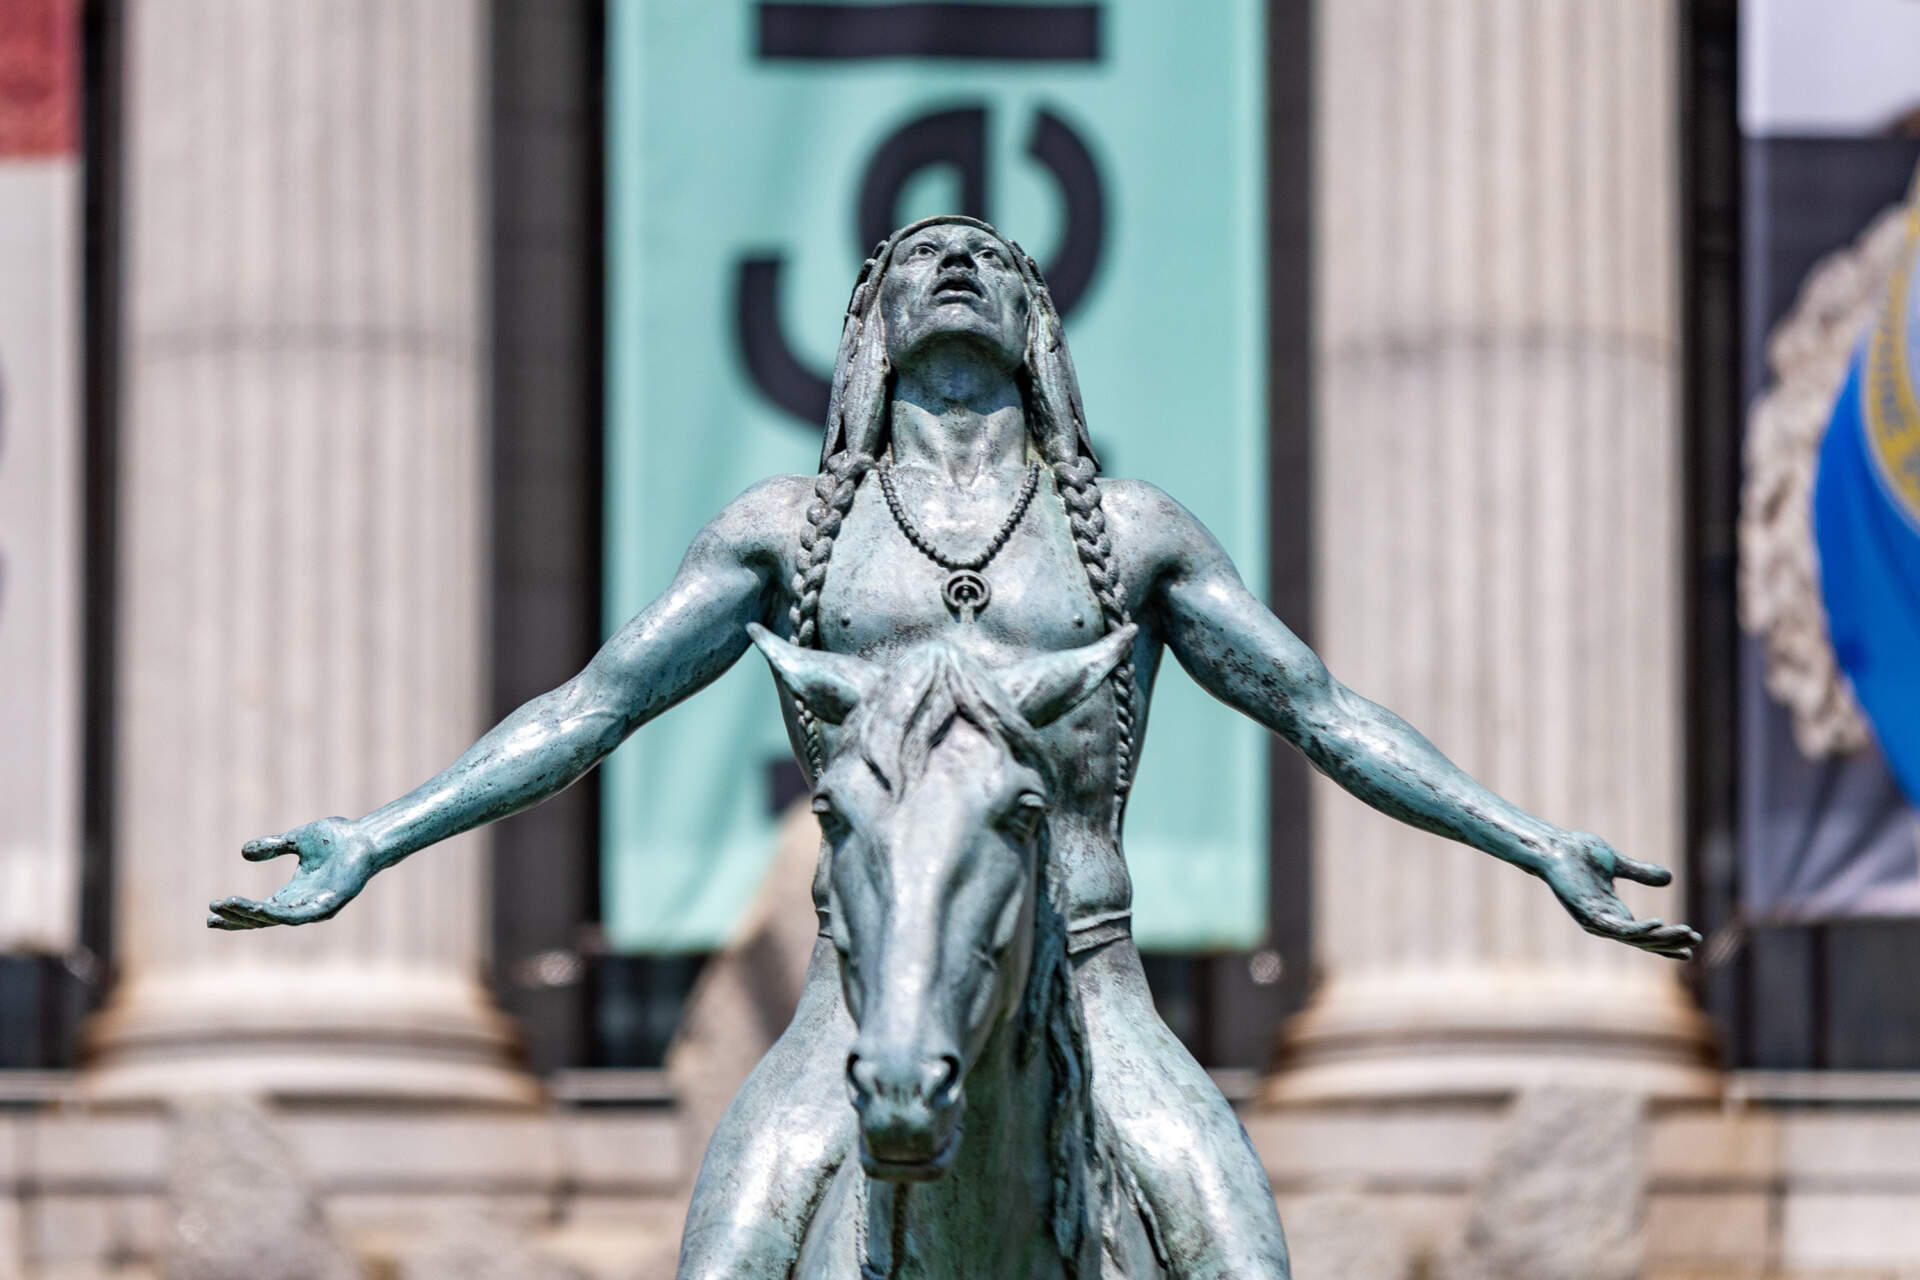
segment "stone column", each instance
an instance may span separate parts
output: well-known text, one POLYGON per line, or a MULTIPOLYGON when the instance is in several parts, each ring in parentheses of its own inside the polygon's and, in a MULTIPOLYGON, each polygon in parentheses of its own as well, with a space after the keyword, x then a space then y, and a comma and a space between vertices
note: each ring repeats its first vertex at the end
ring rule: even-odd
MULTIPOLYGON (((1682 645, 1675 61, 1678 26, 1673 0, 1339 0, 1316 9, 1316 612, 1322 651, 1338 678, 1401 713, 1467 770, 1522 806, 1564 826, 1597 830, 1629 854, 1682 870, 1682 645)), ((1322 988, 1285 1035, 1285 1065, 1267 1092, 1276 1102, 1502 1093, 1531 1082, 1597 1083, 1680 1097, 1713 1090, 1706 1029, 1673 964, 1581 933, 1541 883, 1491 858, 1390 822, 1325 784, 1315 798, 1315 922, 1322 988)), ((1684 919, 1685 893, 1675 888, 1624 892, 1637 913, 1684 919)))
POLYGON ((21 0, 0 17, 0 281, 0 455, 0 727, 0 951, 63 957, 78 944, 81 837, 82 534, 83 428, 79 404, 81 178, 79 148, 79 12, 70 0, 21 0))
POLYGON ((532 1082, 512 1065, 510 1030, 480 983, 486 913, 481 842, 457 840, 395 868, 332 923, 235 935, 204 928, 206 901, 234 891, 262 897, 292 873, 292 863, 243 864, 242 841, 324 814, 356 815, 410 788, 447 763, 482 730, 486 585, 484 144, 486 5, 480 1, 144 0, 128 10, 125 221, 127 238, 122 456, 115 885, 117 990, 92 1029, 90 1088, 106 1097, 234 1088, 281 1094, 515 1101, 532 1097, 532 1082))

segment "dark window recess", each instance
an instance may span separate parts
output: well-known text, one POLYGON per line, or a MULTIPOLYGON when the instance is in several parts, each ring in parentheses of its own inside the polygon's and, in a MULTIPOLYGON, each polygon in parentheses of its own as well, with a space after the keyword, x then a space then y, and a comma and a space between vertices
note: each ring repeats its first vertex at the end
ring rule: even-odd
POLYGON ((594 1004, 595 1014, 593 1066, 612 1068, 661 1067, 692 989, 709 956, 705 954, 680 955, 608 955, 601 958, 594 970, 594 1004))
MULTIPOLYGON (((493 589, 493 710, 497 717, 572 677, 591 657, 601 640, 602 276, 603 5, 601 0, 495 0, 492 13, 492 237, 493 589)), ((498 1000, 521 1024, 531 1068, 543 1073, 592 1061, 597 1027, 592 998, 599 878, 599 789, 591 774, 581 784, 495 827, 492 846, 493 950, 498 1000)))
POLYGON ((1686 824, 1689 864, 1687 918, 1708 935, 1707 963, 1694 966, 1701 999, 1724 1028, 1743 1026, 1742 966, 1723 963, 1736 935, 1732 912, 1737 900, 1739 633, 1735 610, 1736 529, 1740 480, 1740 441, 1745 403, 1740 378, 1741 260, 1737 0, 1698 0, 1684 10, 1681 71, 1683 416, 1685 425, 1686 599, 1686 824))
POLYGON ((73 1065, 77 1028, 93 1002, 90 988, 60 958, 37 955, 0 955, 0 1069, 49 1069, 73 1065))
POLYGON ((84 330, 83 347, 85 542, 83 625, 84 630, 81 913, 78 951, 63 962, 64 975, 43 975, 43 988, 69 1016, 50 1062, 71 1066, 77 1057, 80 1012, 95 1009, 105 997, 113 974, 114 727, 116 650, 116 565, 121 317, 122 131, 126 5, 121 0, 82 4, 84 330), (62 984, 80 988, 79 994, 59 995, 62 984))

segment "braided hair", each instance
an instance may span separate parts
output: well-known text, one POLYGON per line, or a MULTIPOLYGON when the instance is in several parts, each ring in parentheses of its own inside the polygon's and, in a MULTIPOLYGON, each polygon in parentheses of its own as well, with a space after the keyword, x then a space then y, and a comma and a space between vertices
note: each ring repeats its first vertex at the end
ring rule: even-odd
MULTIPOLYGON (((1068 516, 1076 551, 1108 632, 1131 621, 1118 581, 1097 478, 1098 466, 1087 432, 1083 404, 1058 313, 1034 259, 983 221, 951 214, 909 224, 880 243, 862 267, 847 308, 832 384, 819 474, 800 541, 802 556, 791 582, 790 622, 794 644, 819 648, 819 600, 836 539, 861 483, 886 445, 891 370, 878 303, 880 286, 895 249, 906 237, 932 224, 958 224, 986 230, 1007 245, 1028 293, 1030 308, 1027 353, 1017 376, 1026 404, 1030 435, 1051 470, 1068 516)), ((1136 721, 1134 660, 1130 651, 1112 674, 1119 734, 1114 816, 1116 825, 1132 780, 1136 721)), ((799 711, 813 774, 822 768, 818 726, 803 707, 799 711)))

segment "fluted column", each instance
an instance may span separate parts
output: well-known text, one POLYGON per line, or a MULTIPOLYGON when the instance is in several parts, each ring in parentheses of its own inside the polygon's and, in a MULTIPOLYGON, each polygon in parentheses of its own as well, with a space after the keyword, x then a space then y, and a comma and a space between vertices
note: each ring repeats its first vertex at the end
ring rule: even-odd
POLYGON ((320 815, 362 813, 442 768, 482 730, 485 540, 484 5, 481 1, 145 0, 127 13, 125 368, 122 432, 115 995, 93 1027, 91 1087, 105 1096, 235 1087, 284 1093, 514 1100, 531 1096, 530 1081, 510 1066, 510 1032, 480 983, 486 913, 482 848, 473 837, 434 849, 383 875, 363 898, 325 925, 237 934, 205 928, 206 901, 234 891, 264 897, 294 870, 290 860, 253 867, 238 859, 240 842, 320 815))
POLYGON ((78 944, 81 843, 82 561, 83 433, 79 399, 81 264, 80 70, 78 5, 60 0, 17 0, 0 21, 0 479, 0 952, 64 955, 78 944))
MULTIPOLYGON (((1631 855, 1683 869, 1681 564, 1675 53, 1678 28, 1672 0, 1340 0, 1317 7, 1316 615, 1324 657, 1345 682, 1406 716, 1463 767, 1522 806, 1562 825, 1598 831, 1631 855)), ((1315 800, 1315 931, 1324 985, 1286 1035, 1285 1068, 1269 1089, 1277 1101, 1501 1092, 1526 1082, 1592 1082, 1681 1096, 1712 1090, 1704 1022, 1680 984, 1678 966, 1581 933, 1540 882, 1482 855, 1393 823, 1324 785, 1315 800)), ((1675 888, 1624 892, 1637 912, 1683 919, 1685 895, 1675 888)))

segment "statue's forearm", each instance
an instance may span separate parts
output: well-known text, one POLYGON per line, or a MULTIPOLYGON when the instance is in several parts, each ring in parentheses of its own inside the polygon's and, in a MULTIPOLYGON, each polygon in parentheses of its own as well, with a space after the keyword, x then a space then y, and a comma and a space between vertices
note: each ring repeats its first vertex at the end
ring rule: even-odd
POLYGON ((416 789, 363 817, 359 824, 375 846, 385 867, 427 846, 528 807, 560 791, 586 773, 621 741, 627 729, 624 717, 595 698, 576 681, 527 702, 479 740, 444 771, 416 789))
POLYGON ((1333 681, 1319 658, 1243 586, 1221 553, 1169 583, 1163 597, 1169 644, 1184 665, 1208 691, 1296 744, 1316 767, 1362 801, 1403 822, 1462 842, 1535 872, 1560 830, 1503 799, 1470 777, 1402 718, 1333 681))
POLYGON ((374 844, 382 867, 440 840, 524 809, 562 790, 590 770, 634 730, 719 677, 747 646, 745 626, 761 613, 762 577, 698 542, 673 586, 612 638, 584 671, 566 684, 523 705, 472 746, 446 770, 412 792, 365 816, 358 825, 374 844))
POLYGON ((1453 763, 1412 726, 1392 712, 1331 682, 1316 706, 1283 729, 1315 766, 1353 795, 1386 814, 1414 826, 1467 844, 1528 870, 1538 872, 1549 841, 1558 829, 1496 795, 1453 763))

